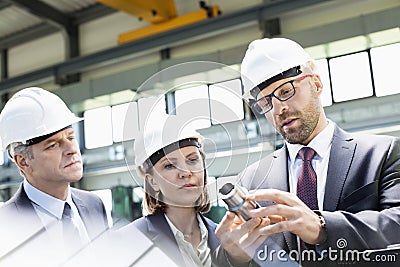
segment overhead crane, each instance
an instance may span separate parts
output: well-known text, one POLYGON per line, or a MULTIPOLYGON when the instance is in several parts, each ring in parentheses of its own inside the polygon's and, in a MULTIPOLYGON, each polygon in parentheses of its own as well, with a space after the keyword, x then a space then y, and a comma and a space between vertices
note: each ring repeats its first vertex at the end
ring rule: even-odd
POLYGON ((118 36, 118 43, 123 44, 163 32, 181 27, 215 17, 221 14, 221 12, 218 6, 207 6, 203 0, 199 2, 200 9, 197 11, 182 15, 178 15, 177 12, 174 0, 145 0, 147 1, 139 0, 96 0, 99 2, 113 8, 135 16, 140 20, 144 20, 151 23, 151 25, 141 28, 133 30, 129 32, 123 33, 118 36))

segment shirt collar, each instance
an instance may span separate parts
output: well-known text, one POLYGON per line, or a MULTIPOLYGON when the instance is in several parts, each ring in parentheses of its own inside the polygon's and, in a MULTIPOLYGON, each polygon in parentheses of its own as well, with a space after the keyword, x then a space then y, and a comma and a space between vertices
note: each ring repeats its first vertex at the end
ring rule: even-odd
MULTIPOLYGON (((335 123, 328 119, 327 118, 328 124, 318 135, 313 138, 307 146, 313 148, 316 152, 316 153, 319 158, 323 158, 328 150, 330 145, 333 138, 334 129, 335 123)), ((293 163, 295 160, 299 150, 306 146, 299 144, 291 144, 286 142, 286 145, 288 149, 290 159, 293 163)))
POLYGON ((31 185, 25 178, 23 183, 24 189, 29 199, 37 205, 44 209, 52 215, 59 219, 61 219, 64 208, 65 202, 69 203, 71 207, 74 205, 72 201, 71 192, 69 185, 68 188, 68 192, 66 201, 63 201, 45 193, 31 185))
MULTIPOLYGON (((183 240, 184 240, 184 236, 182 232, 174 226, 175 225, 171 222, 166 214, 164 214, 165 217, 169 225, 174 236, 177 236, 183 240)), ((204 223, 199 214, 197 214, 197 221, 198 221, 202 239, 203 241, 206 237, 207 239, 207 229, 204 223)))

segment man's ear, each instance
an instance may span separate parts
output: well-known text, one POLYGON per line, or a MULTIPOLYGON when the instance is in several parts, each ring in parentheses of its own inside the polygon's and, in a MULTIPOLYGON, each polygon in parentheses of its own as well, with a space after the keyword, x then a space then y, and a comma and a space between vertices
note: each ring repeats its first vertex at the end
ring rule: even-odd
POLYGON ((17 153, 15 153, 13 157, 13 159, 16 165, 25 173, 29 172, 31 166, 28 158, 24 155, 17 153))
POLYGON ((147 173, 145 174, 145 178, 153 189, 155 191, 160 191, 160 189, 155 178, 151 175, 147 173))
POLYGON ((316 87, 318 93, 320 94, 322 92, 323 86, 321 79, 321 78, 318 74, 314 74, 312 80, 313 78, 313 81, 316 87))

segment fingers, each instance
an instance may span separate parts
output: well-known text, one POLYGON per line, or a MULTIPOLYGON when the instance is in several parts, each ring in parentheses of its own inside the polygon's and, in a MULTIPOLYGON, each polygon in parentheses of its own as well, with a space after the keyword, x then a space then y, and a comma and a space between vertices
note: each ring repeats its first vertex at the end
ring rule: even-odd
POLYGON ((219 223, 215 232, 218 238, 220 238, 224 233, 228 233, 232 230, 232 226, 234 223, 235 218, 235 214, 231 212, 228 211, 222 219, 220 223, 219 223))
POLYGON ((267 236, 278 233, 288 231, 290 231, 292 227, 291 226, 292 222, 290 221, 282 221, 278 223, 277 223, 264 227, 263 228, 259 230, 260 234, 260 235, 267 236))
POLYGON ((274 189, 262 189, 252 192, 247 198, 254 201, 269 201, 275 202, 275 204, 268 206, 255 209, 250 211, 251 217, 269 217, 271 224, 263 227, 258 231, 260 236, 268 236, 273 234, 287 231, 297 235, 304 241, 311 244, 315 243, 318 238, 320 231, 320 224, 318 216, 294 194, 274 189))
POLYGON ((234 242, 239 243, 243 236, 246 236, 257 227, 260 223, 261 218, 254 218, 244 223, 234 231, 231 232, 230 237, 234 242))
POLYGON ((273 222, 279 222, 283 220, 300 217, 304 211, 303 207, 299 207, 297 206, 293 207, 282 204, 277 204, 269 206, 258 208, 259 209, 252 210, 248 213, 254 218, 255 217, 264 217, 268 216, 271 220, 273 222))
POLYGON ((255 218, 250 220, 244 223, 235 213, 228 211, 223 218, 219 224, 215 232, 217 237, 221 240, 221 239, 226 240, 227 243, 231 243, 238 242, 242 236, 251 231, 255 228, 260 224, 260 218, 255 218))
POLYGON ((276 223, 280 222, 288 220, 287 219, 287 218, 280 215, 268 215, 268 219, 269 218, 271 223, 276 223))
POLYGON ((243 249, 248 250, 246 249, 250 247, 254 247, 256 248, 260 245, 261 245, 264 240, 268 237, 268 235, 264 235, 262 229, 267 226, 269 225, 269 220, 262 220, 262 222, 261 220, 256 228, 255 228, 240 240, 240 247, 243 249))
POLYGON ((291 193, 275 189, 261 189, 254 191, 246 197, 248 198, 246 199, 257 201, 272 201, 276 203, 279 203, 287 205, 292 206, 299 204, 299 200, 301 202, 297 197, 297 196, 291 193))

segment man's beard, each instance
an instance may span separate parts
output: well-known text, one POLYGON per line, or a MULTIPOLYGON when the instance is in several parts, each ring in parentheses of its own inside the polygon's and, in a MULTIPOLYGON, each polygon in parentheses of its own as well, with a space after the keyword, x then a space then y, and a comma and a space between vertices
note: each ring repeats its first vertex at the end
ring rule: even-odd
POLYGON ((292 116, 297 118, 301 122, 299 127, 295 128, 289 128, 286 132, 281 126, 277 129, 278 131, 288 143, 295 144, 304 144, 307 139, 308 139, 315 129, 318 123, 320 112, 318 100, 318 97, 313 96, 313 98, 308 104, 305 108, 303 112, 298 111, 290 114, 285 114, 282 121, 286 118, 292 116))

